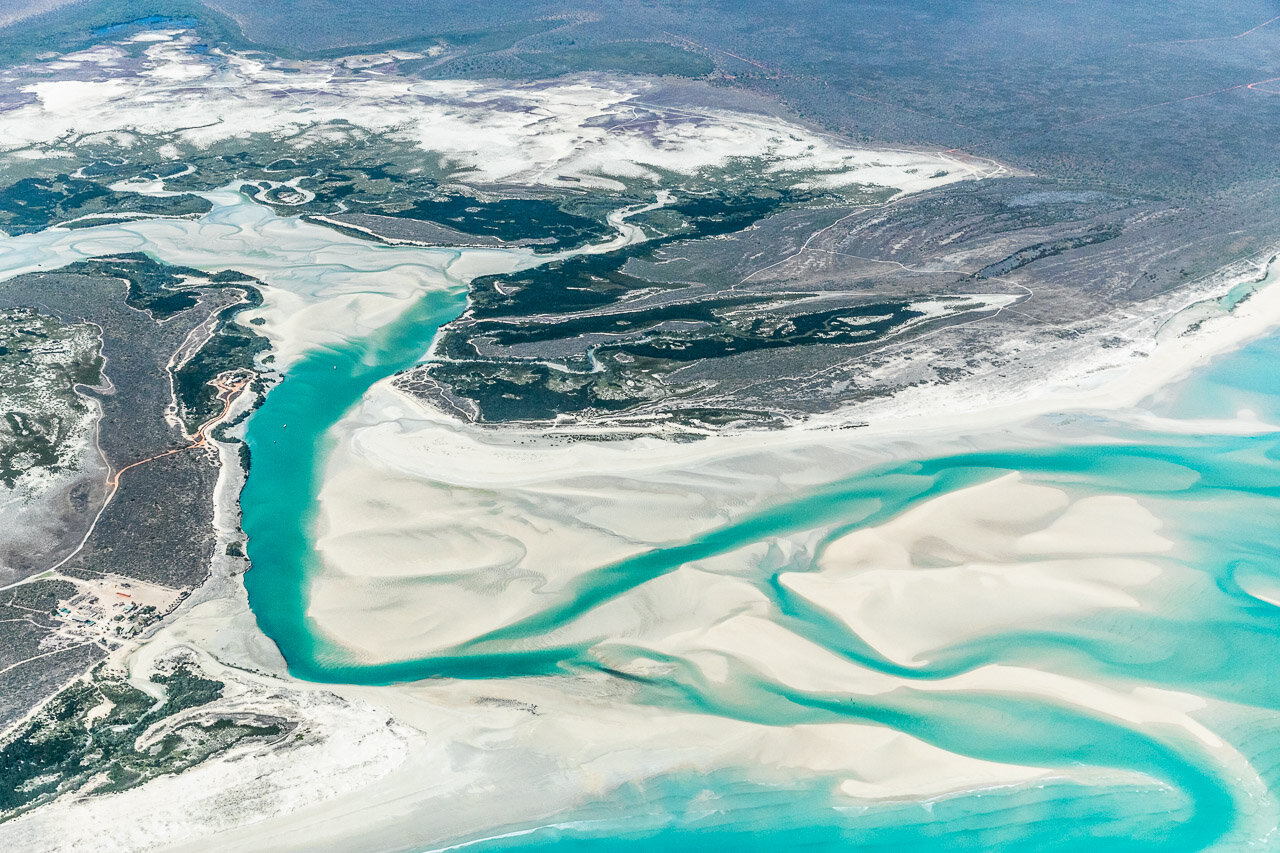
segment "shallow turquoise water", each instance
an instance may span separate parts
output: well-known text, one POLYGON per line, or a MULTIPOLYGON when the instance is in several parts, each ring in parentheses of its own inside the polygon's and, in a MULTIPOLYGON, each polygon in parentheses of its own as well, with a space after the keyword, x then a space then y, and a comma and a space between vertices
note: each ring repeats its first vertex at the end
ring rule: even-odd
POLYGON ((416 363, 427 350, 439 326, 457 316, 465 305, 465 290, 460 287, 449 291, 430 291, 397 320, 366 339, 313 351, 294 365, 248 421, 246 437, 251 459, 250 471, 241 498, 243 528, 249 536, 248 552, 255 570, 245 574, 245 583, 260 628, 279 645, 295 675, 324 681, 329 670, 323 662, 323 645, 311 634, 305 615, 308 570, 314 559, 309 535, 318 487, 318 474, 330 447, 326 433, 374 383, 416 363))
MULTIPOLYGON (((1073 490, 1137 495, 1165 521, 1180 550, 1168 560, 1193 572, 1188 587, 1155 610, 1114 611, 1008 631, 953 645, 913 668, 886 660, 854 633, 787 591, 777 577, 807 566, 761 566, 755 582, 775 605, 777 622, 853 663, 922 684, 991 663, 1027 666, 1093 681, 1174 689, 1222 703, 1205 724, 1239 752, 1268 791, 1280 784, 1280 607, 1280 522, 1280 441, 1274 431, 1242 436, 1212 422, 1246 412, 1266 423, 1280 423, 1280 337, 1258 341, 1154 397, 1142 407, 1167 419, 1196 420, 1195 431, 1146 432, 1096 418, 1087 444, 1078 425, 1061 445, 902 462, 789 497, 700 537, 606 566, 581 578, 563 605, 440 656, 381 666, 359 666, 317 634, 305 619, 316 481, 329 429, 374 382, 421 359, 438 327, 465 307, 464 287, 427 295, 397 322, 369 338, 314 352, 293 367, 247 425, 253 465, 242 500, 253 570, 244 576, 259 623, 303 679, 377 684, 428 677, 495 678, 605 668, 586 646, 512 650, 514 646, 679 565, 769 537, 817 529, 829 538, 881 521, 939 495, 1016 470, 1030 480, 1073 490)), ((935 800, 853 807, 832 797, 832 779, 773 778, 759 768, 727 768, 713 776, 670 776, 623 788, 550 828, 503 827, 495 814, 494 838, 467 845, 472 849, 591 850, 1118 850, 1277 849, 1273 805, 1246 797, 1237 769, 1224 767, 1178 729, 1124 724, 1030 698, 903 689, 873 700, 787 689, 747 671, 732 673, 731 688, 707 683, 700 672, 675 660, 672 676, 635 682, 643 699, 657 705, 776 725, 857 720, 888 726, 965 755, 1089 773, 1096 768, 1137 771, 1151 780, 1124 785, 1068 782, 1006 788, 935 800)), ((5 263, 17 269, 36 260, 49 266, 102 251, 106 236, 147 246, 148 225, 132 225, 65 234, 49 232, 13 241, 5 263)), ((231 250, 201 237, 199 255, 165 254, 175 262, 215 265, 231 250)))
MULTIPOLYGON (((787 592, 777 578, 795 565, 761 571, 758 581, 785 627, 865 667, 919 682, 954 675, 991 663, 1022 665, 1092 680, 1170 688, 1231 704, 1214 725, 1271 788, 1280 765, 1280 676, 1280 609, 1254 595, 1259 587, 1280 587, 1280 447, 1276 434, 1148 433, 1100 420, 1097 437, 1086 443, 959 455, 884 466, 777 503, 705 534, 582 575, 559 605, 438 656, 381 665, 359 665, 313 630, 305 615, 312 515, 327 431, 372 383, 419 360, 440 324, 462 310, 464 295, 461 291, 427 296, 398 322, 369 339, 314 352, 291 369, 247 425, 253 463, 242 501, 253 569, 245 579, 260 626, 279 646, 295 675, 311 680, 379 684, 433 677, 502 678, 606 668, 585 645, 529 649, 527 642, 655 576, 769 537, 822 529, 828 539, 879 523, 929 499, 1017 470, 1029 480, 1071 490, 1139 496, 1169 523, 1180 547, 1173 559, 1194 571, 1190 587, 1160 610, 1124 610, 1042 624, 954 645, 914 668, 887 661, 851 631, 787 592)), ((1131 770, 1147 778, 1129 785, 1065 782, 1007 788, 919 803, 894 803, 852 808, 833 799, 831 780, 761 779, 757 771, 727 769, 717 777, 667 777, 622 790, 563 824, 476 842, 468 848, 550 850, 1188 850, 1243 847, 1274 822, 1242 797, 1237 780, 1178 729, 1137 728, 1031 698, 904 689, 872 699, 791 690, 743 671, 731 673, 732 689, 707 684, 698 671, 673 659, 674 674, 638 683, 641 697, 653 704, 775 725, 859 720, 894 727, 948 750, 985 759, 1072 770, 1131 770)), ((1280 342, 1266 339, 1226 358, 1149 402, 1150 410, 1170 418, 1230 418, 1245 407, 1265 420, 1280 417, 1280 342)))

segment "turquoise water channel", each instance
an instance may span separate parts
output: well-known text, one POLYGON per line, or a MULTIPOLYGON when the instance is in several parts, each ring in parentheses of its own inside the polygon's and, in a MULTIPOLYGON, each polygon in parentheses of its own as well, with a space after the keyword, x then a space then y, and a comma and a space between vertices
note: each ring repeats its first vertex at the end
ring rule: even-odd
MULTIPOLYGON (((1268 850, 1280 848, 1275 790, 1280 772, 1280 540, 1280 339, 1256 341, 1156 396, 1141 408, 1164 419, 1147 428, 1102 418, 1065 420, 1060 443, 899 462, 792 494, 688 541, 678 541, 582 575, 554 606, 442 654, 378 665, 363 665, 328 642, 307 618, 308 578, 316 567, 312 532, 320 470, 331 448, 330 430, 373 384, 423 359, 439 326, 465 309, 464 285, 424 293, 399 319, 366 337, 316 349, 294 363, 246 424, 252 464, 241 502, 253 568, 245 577, 252 609, 297 676, 315 681, 379 684, 435 677, 487 679, 600 671, 605 665, 584 646, 538 647, 538 637, 636 586, 688 563, 773 537, 819 530, 826 540, 884 521, 933 498, 1010 473, 1080 494, 1132 494, 1159 516, 1178 547, 1168 558, 1189 580, 1157 608, 1118 609, 996 633, 950 646, 912 667, 887 659, 850 629, 789 592, 778 577, 806 566, 760 567, 753 580, 772 604, 775 622, 854 664, 902 679, 899 690, 871 697, 791 689, 743 667, 716 685, 679 658, 662 677, 630 678, 637 699, 653 705, 775 726, 853 721, 888 726, 963 755, 1062 771, 1059 779, 918 801, 866 803, 836 797, 833 779, 768 777, 755 768, 725 768, 715 775, 671 775, 623 786, 550 827, 503 826, 497 814, 491 839, 463 842, 463 849, 596 850, 1268 850), (1102 717, 1078 705, 1007 693, 928 690, 929 682, 992 664, 1019 666, 1127 689, 1172 690, 1204 701, 1191 712, 1222 744, 1214 751, 1178 726, 1102 717)), ((146 250, 169 262, 222 270, 233 256, 252 274, 304 286, 315 278, 317 253, 333 250, 332 270, 362 269, 376 275, 411 256, 387 249, 363 258, 360 245, 227 196, 211 214, 196 222, 151 221, 7 238, 0 268, 10 274, 111 252, 146 250)))
MULTIPOLYGON (((1262 579, 1280 587, 1280 443, 1274 430, 1247 434, 1148 434, 1100 422, 1098 440, 1046 447, 950 456, 882 467, 779 503, 715 530, 587 573, 557 606, 441 655, 380 665, 359 665, 321 639, 306 619, 307 578, 314 559, 310 531, 328 431, 373 383, 421 359, 438 327, 463 309, 462 291, 428 294, 400 319, 369 338, 315 351, 292 367, 247 425, 253 464, 242 499, 253 569, 246 577, 253 610, 298 676, 311 680, 378 684, 435 677, 508 678, 601 667, 584 646, 528 650, 525 643, 625 591, 684 564, 768 538, 822 527, 830 538, 887 519, 934 497, 1017 470, 1033 481, 1081 490, 1135 495, 1158 504, 1175 522, 1200 582, 1164 612, 1112 611, 1074 627, 1000 634, 952 647, 916 668, 885 660, 848 630, 788 593, 773 574, 759 578, 784 626, 863 666, 919 682, 954 675, 991 663, 1018 664, 1088 678, 1187 691, 1236 710, 1218 723, 1270 790, 1280 754, 1280 609, 1248 592, 1262 579)), ((1179 730, 1131 726, 1032 698, 961 693, 944 696, 908 688, 871 700, 786 690, 739 672, 732 692, 709 685, 694 670, 676 668, 676 675, 642 684, 642 695, 655 704, 777 725, 855 720, 890 726, 962 755, 1042 767, 1134 771, 1149 782, 1123 785, 1057 782, 943 798, 934 802, 850 806, 833 802, 829 786, 756 783, 727 771, 720 777, 666 778, 617 793, 573 822, 476 842, 476 849, 725 850, 758 849, 1187 850, 1236 846, 1258 837, 1258 805, 1245 802, 1233 779, 1179 730)), ((1170 417, 1231 418, 1245 405, 1261 419, 1280 417, 1280 345, 1267 339, 1226 358, 1152 405, 1170 417)))

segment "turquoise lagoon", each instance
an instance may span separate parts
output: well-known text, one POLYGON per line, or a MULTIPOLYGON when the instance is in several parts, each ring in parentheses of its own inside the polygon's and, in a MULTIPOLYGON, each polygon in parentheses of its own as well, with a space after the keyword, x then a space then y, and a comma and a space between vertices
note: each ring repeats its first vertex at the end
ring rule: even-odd
MULTIPOLYGON (((427 295, 396 322, 368 338, 312 352, 292 367, 247 424, 252 466, 242 499, 253 569, 245 576, 253 610, 298 677, 315 681, 381 684, 437 677, 484 679, 563 674, 603 666, 581 646, 529 650, 521 643, 685 562, 733 550, 764 538, 820 528, 828 539, 879 522, 939 495, 1016 471, 1029 480, 1082 493, 1128 494, 1156 510, 1180 545, 1172 559, 1192 570, 1195 582, 1159 611, 1128 609, 960 643, 915 668, 887 661, 843 626, 787 592, 775 570, 762 569, 757 580, 784 626, 863 666, 924 683, 996 662, 1038 668, 1094 681, 1177 690, 1212 700, 1202 720, 1247 760, 1267 791, 1275 789, 1280 761, 1280 609, 1258 590, 1280 589, 1280 434, 1265 425, 1280 422, 1280 342, 1269 338, 1247 346, 1148 401, 1144 408, 1167 419, 1194 419, 1205 428, 1147 431, 1119 421, 1074 418, 1062 444, 902 461, 786 499, 726 526, 591 572, 554 608, 438 656, 367 666, 327 643, 306 619, 307 579, 313 564, 310 529, 328 432, 373 383, 421 360, 439 326, 464 309, 461 287, 427 295), (1241 412, 1260 421, 1254 430, 1212 429, 1241 412)), ((893 727, 948 750, 985 759, 1061 769, 1080 780, 985 790, 923 802, 860 804, 834 798, 831 779, 770 779, 741 767, 712 776, 665 777, 625 787, 553 827, 497 827, 489 839, 461 843, 457 849, 598 850, 1116 850, 1270 849, 1278 808, 1269 795, 1259 796, 1179 728, 1129 724, 1032 697, 903 689, 870 700, 796 691, 739 672, 731 691, 709 685, 692 669, 676 667, 676 675, 640 683, 641 695, 654 704, 776 725, 858 720, 893 727), (1091 771, 1134 771, 1134 783, 1087 783, 1091 771)))

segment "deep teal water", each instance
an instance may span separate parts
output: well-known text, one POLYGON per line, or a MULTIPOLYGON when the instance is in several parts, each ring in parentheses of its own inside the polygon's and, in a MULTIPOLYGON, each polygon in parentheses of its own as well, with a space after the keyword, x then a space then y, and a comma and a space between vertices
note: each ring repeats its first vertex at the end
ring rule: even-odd
MULTIPOLYGON (((253 569, 245 576, 252 606, 264 632, 277 643, 294 674, 313 681, 379 684, 436 677, 503 678, 609 669, 586 645, 538 647, 537 638, 604 602, 684 564, 772 537, 820 529, 828 539, 884 521, 926 500, 1018 470, 1029 480, 1072 490, 1138 496, 1167 522, 1180 547, 1168 559, 1192 570, 1190 586, 1158 611, 1133 609, 1052 622, 954 645, 915 668, 885 660, 851 631, 785 590, 778 576, 806 566, 762 567, 757 579, 783 626, 867 668, 923 683, 993 663, 1029 666, 1092 680, 1176 689, 1228 703, 1239 710, 1215 721, 1216 730, 1247 758, 1268 788, 1275 785, 1280 758, 1280 609, 1248 592, 1262 586, 1280 587, 1280 442, 1274 430, 1244 436, 1225 430, 1147 432, 1101 419, 1088 441, 908 461, 881 467, 778 502, 698 537, 599 568, 580 577, 558 605, 437 656, 378 665, 359 665, 310 626, 305 613, 318 468, 329 446, 325 434, 373 383, 421 359, 438 326, 463 309, 462 289, 427 296, 398 321, 370 338, 316 351, 294 366, 248 423, 252 468, 241 500, 253 569)), ((621 790, 562 824, 475 842, 466 849, 647 851, 694 850, 1187 850, 1240 848, 1274 824, 1259 804, 1243 800, 1239 782, 1178 729, 1132 726, 1033 698, 903 689, 872 699, 789 690, 745 671, 731 673, 732 689, 706 683, 697 670, 673 659, 674 675, 634 680, 646 702, 773 725, 852 721, 891 726, 946 749, 980 758, 1071 770, 1136 770, 1151 781, 1126 785, 1080 784, 1064 781, 979 792, 924 803, 892 803, 852 808, 832 800, 830 780, 765 780, 729 769, 714 777, 667 777, 621 790)), ((1271 338, 1248 346, 1149 401, 1147 409, 1171 419, 1229 418, 1245 407, 1264 420, 1280 421, 1280 343, 1271 338)))

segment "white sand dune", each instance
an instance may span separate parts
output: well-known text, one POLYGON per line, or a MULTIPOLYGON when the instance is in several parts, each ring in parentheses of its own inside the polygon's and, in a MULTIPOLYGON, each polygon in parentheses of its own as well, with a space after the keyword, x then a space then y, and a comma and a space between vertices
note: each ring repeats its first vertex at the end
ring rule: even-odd
POLYGON ((924 663, 930 652, 1006 629, 1048 629, 1056 619, 1112 608, 1142 607, 1141 591, 1162 576, 1160 565, 1128 555, 1166 554, 1173 544, 1156 533, 1162 522, 1132 498, 1121 496, 1070 497, 1062 490, 1026 484, 1014 474, 982 485, 954 492, 912 509, 882 526, 850 533, 830 543, 819 559, 820 572, 783 574, 781 582, 820 609, 834 615, 889 660, 908 666, 924 663))

